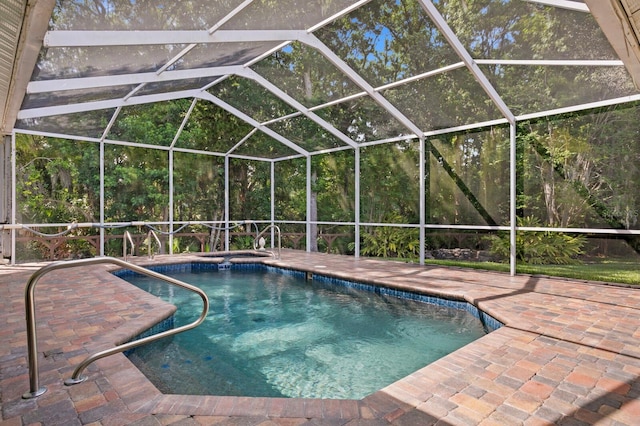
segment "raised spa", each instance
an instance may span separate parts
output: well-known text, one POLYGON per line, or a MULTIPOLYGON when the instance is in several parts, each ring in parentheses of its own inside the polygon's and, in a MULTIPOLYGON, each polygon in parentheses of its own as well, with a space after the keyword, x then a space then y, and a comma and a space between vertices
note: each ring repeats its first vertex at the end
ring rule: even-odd
MULTIPOLYGON (((277 397, 359 399, 384 387, 482 336, 500 324, 465 302, 447 300, 315 275, 312 280, 302 272, 273 268, 261 264, 233 265, 230 270, 218 270, 216 265, 195 263, 186 265, 171 265, 156 270, 202 288, 209 296, 211 307, 207 320, 195 329, 135 350, 129 357, 163 393, 277 397)), ((172 327, 192 322, 201 312, 201 300, 192 294, 171 288, 159 281, 129 273, 118 273, 137 286, 178 306, 172 327)))

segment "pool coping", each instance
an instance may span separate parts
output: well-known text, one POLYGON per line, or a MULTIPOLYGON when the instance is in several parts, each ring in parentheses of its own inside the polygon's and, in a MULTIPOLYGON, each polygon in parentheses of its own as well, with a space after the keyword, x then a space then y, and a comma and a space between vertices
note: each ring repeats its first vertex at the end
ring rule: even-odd
MULTIPOLYGON (((14 367, 23 372, 10 377, 0 376, 4 419, 37 420, 52 400, 70 399, 78 419, 101 418, 99 413, 107 413, 115 424, 117 419, 143 419, 147 416, 184 416, 201 420, 216 418, 270 419, 274 421, 313 419, 344 421, 359 419, 399 424, 435 424, 515 424, 533 420, 549 424, 566 418, 589 419, 616 424, 631 424, 640 411, 638 378, 640 374, 640 293, 636 289, 608 287, 606 297, 600 284, 541 277, 524 276, 510 277, 506 274, 473 271, 289 251, 283 253, 283 259, 262 259, 261 263, 346 279, 357 277, 357 281, 396 287, 409 291, 426 291, 437 296, 466 300, 503 323, 503 327, 361 400, 308 400, 304 399, 166 395, 160 393, 124 355, 115 355, 98 361, 89 368, 89 381, 66 388, 56 380, 70 374, 70 366, 88 352, 155 324, 172 309, 152 297, 145 301, 145 316, 127 325, 119 324, 98 339, 73 342, 64 362, 44 363, 48 395, 39 401, 19 400, 7 386, 26 386, 24 367, 14 367), (127 411, 117 415, 109 410, 117 403, 127 411), (102 401, 89 409, 87 399, 102 401), (96 393, 89 398, 80 397, 89 389, 96 393)), ((24 354, 24 342, 18 337, 12 340, 10 355, 0 350, 0 361, 18 365, 24 354)), ((83 279, 104 285, 110 267, 83 274, 83 279)), ((202 262, 201 256, 172 256, 171 262, 202 262)), ((168 257, 157 256, 154 260, 132 259, 140 265, 167 262, 168 257)), ((39 330, 56 325, 50 322, 38 324, 39 330)), ((52 349, 48 338, 42 352, 52 349)))

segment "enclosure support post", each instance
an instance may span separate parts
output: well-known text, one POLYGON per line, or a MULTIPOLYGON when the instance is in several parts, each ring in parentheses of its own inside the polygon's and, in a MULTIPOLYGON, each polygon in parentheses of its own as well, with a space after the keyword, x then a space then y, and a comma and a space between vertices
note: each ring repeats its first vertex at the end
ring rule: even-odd
POLYGON ((271 160, 270 167, 270 212, 271 226, 272 224, 271 231, 271 248, 273 249, 275 246, 274 242, 275 234, 275 227, 274 229, 275 221, 275 162, 271 160))
POLYGON ((306 157, 307 162, 306 173, 306 253, 311 251, 311 201, 311 171, 311 155, 306 157))
MULTIPOLYGON (((12 178, 11 185, 11 224, 15 226, 17 217, 16 216, 17 212, 16 199, 16 140, 15 131, 13 131, 11 137, 11 174, 12 178)), ((16 260, 16 229, 11 229, 11 253, 10 264, 15 266, 16 260)))
POLYGON ((356 147, 354 151, 355 153, 354 170, 355 168, 355 190, 354 188, 355 195, 354 220, 355 224, 354 241, 355 245, 354 252, 355 257, 359 259, 360 253, 360 148, 356 147))
POLYGON ((229 230, 229 173, 229 155, 225 156, 224 171, 224 209, 225 247, 225 251, 230 251, 229 230))
POLYGON ((11 232, 7 229, 3 227, 11 223, 11 207, 13 203, 11 190, 13 179, 11 175, 11 135, 0 135, 0 264, 5 264, 5 258, 12 259, 11 238, 11 232))
POLYGON ((105 143, 103 138, 100 142, 99 155, 99 175, 100 173, 99 182, 99 196, 100 212, 99 216, 100 226, 100 256, 104 256, 105 252, 105 235, 104 220, 105 222, 104 209, 105 206, 104 201, 105 195, 104 190, 105 168, 104 154, 105 152, 105 143))
POLYGON ((514 276, 516 272, 516 219, 517 221, 516 212, 517 204, 516 183, 517 179, 516 172, 516 124, 510 124, 510 187, 510 217, 509 221, 510 227, 510 275, 514 276))
POLYGON ((168 205, 169 210, 168 214, 169 218, 169 229, 168 252, 171 256, 173 253, 173 249, 174 211, 174 152, 172 146, 169 151, 169 207, 168 205))
POLYGON ((420 265, 424 265, 425 261, 425 218, 426 209, 425 196, 426 187, 425 182, 425 137, 421 136, 419 139, 419 189, 420 193, 419 200, 419 213, 420 217, 419 226, 420 224, 419 233, 419 239, 420 243, 419 258, 420 265))

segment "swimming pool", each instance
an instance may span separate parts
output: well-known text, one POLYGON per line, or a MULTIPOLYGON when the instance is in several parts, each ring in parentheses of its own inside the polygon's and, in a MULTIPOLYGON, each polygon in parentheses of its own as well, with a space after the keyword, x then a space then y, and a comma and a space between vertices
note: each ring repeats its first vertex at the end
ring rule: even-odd
MULTIPOLYGON (((486 334, 486 321, 481 321, 473 307, 464 302, 450 301, 318 276, 309 281, 304 273, 269 267, 261 264, 233 265, 232 270, 218 270, 215 263, 167 266, 161 272, 202 288, 209 296, 211 307, 207 320, 198 328, 135 350, 129 357, 163 393, 312 398, 359 399, 399 379, 486 334)), ((146 277, 119 274, 139 287, 179 306, 173 321, 176 326, 192 321, 199 314, 201 301, 187 293, 146 277)))

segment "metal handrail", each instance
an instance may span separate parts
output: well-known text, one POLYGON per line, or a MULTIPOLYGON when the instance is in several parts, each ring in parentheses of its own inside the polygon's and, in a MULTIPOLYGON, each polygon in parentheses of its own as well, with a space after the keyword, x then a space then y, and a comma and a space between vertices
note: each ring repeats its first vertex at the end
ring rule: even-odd
POLYGON ((131 245, 131 254, 133 257, 134 253, 134 243, 131 235, 129 231, 125 231, 124 233, 123 240, 123 258, 126 262, 127 256, 127 241, 128 239, 131 245))
POLYGON ((148 258, 153 260, 154 256, 152 250, 151 237, 153 236, 158 245, 158 249, 159 253, 162 246, 160 241, 157 235, 153 230, 149 230, 149 231, 147 235, 147 246, 148 258))
MULTIPOLYGON (((281 233, 280 228, 276 225, 272 224, 270 225, 269 225, 260 232, 254 239, 254 250, 258 249, 259 240, 266 232, 267 231, 272 228, 276 230, 278 238, 278 250, 276 258, 279 259, 281 258, 281 233)), ((260 250, 264 250, 263 246, 260 250)))
POLYGON ((209 301, 207 295, 199 288, 175 279, 113 257, 94 258, 57 262, 44 266, 32 275, 25 288, 25 301, 27 329, 28 358, 30 387, 30 392, 24 393, 23 398, 27 399, 37 397, 46 392, 46 387, 39 387, 37 351, 37 343, 35 309, 35 287, 40 277, 53 270, 103 263, 111 263, 144 275, 164 281, 196 293, 203 299, 203 309, 198 319, 192 323, 143 338, 116 346, 110 349, 98 352, 89 356, 76 367, 71 378, 66 380, 65 384, 70 385, 83 382, 87 377, 80 374, 90 364, 98 359, 146 344, 168 336, 176 334, 196 327, 204 321, 209 309, 209 301))

